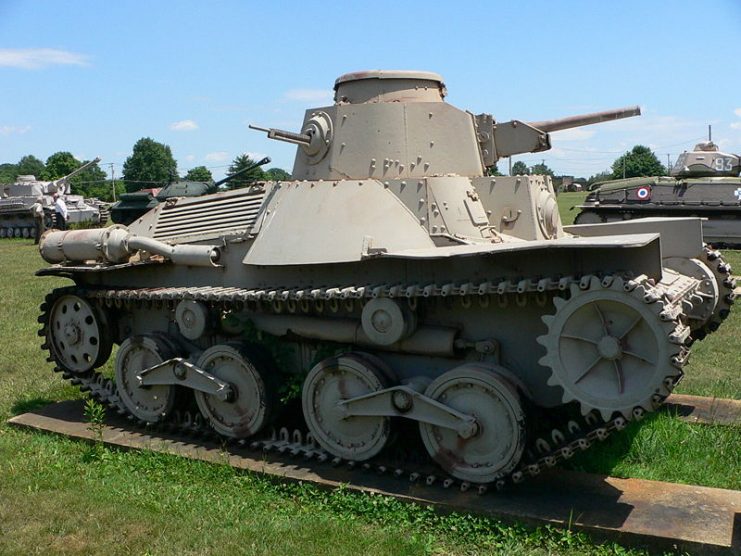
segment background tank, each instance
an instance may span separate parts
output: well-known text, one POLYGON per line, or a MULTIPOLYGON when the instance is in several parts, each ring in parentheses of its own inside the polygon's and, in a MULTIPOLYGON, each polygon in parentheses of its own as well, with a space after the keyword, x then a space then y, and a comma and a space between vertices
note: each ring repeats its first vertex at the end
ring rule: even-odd
POLYGON ((172 198, 187 197, 196 197, 217 192, 220 186, 229 182, 237 177, 258 167, 270 163, 270 158, 266 157, 261 160, 239 171, 216 182, 204 182, 184 180, 173 182, 155 192, 151 190, 144 190, 120 195, 120 200, 110 208, 111 219, 114 223, 128 225, 132 223, 162 202, 172 198))
POLYGON ((34 221, 31 208, 38 197, 42 197, 48 229, 53 226, 54 206, 52 196, 56 191, 63 195, 69 212, 68 224, 87 222, 95 225, 107 223, 107 204, 97 199, 84 199, 82 195, 71 195, 68 179, 101 160, 96 158, 63 177, 52 181, 37 180, 34 175, 20 175, 14 184, 4 186, 0 200, 0 237, 34 237, 34 221))
POLYGON ((38 274, 70 277, 76 284, 50 292, 42 306, 41 335, 59 372, 107 404, 147 422, 167 421, 187 410, 191 394, 205 422, 225 437, 260 438, 267 426, 303 422, 316 443, 300 448, 314 458, 388 462, 387 446, 397 436, 417 462, 427 455, 456 481, 501 485, 532 476, 659 407, 681 376, 691 341, 717 326, 728 311, 733 285, 720 255, 703 247, 699 219, 669 219, 653 224, 663 236, 628 221, 617 236, 612 224, 582 228, 580 238, 563 231, 550 180, 543 176, 489 177, 484 172, 501 156, 550 148, 548 131, 636 114, 636 108, 539 123, 496 122, 490 114, 475 115, 447 104, 441 76, 428 72, 371 71, 344 75, 335 82, 335 104, 307 111, 299 133, 267 128, 268 136, 298 144, 291 181, 256 183, 248 188, 163 202, 130 226, 47 234, 40 248, 43 258, 54 265, 38 274), (113 382, 98 372, 118 343, 113 382))
POLYGON ((578 224, 615 221, 642 217, 693 216, 707 218, 703 223, 703 234, 706 242, 716 245, 741 246, 741 156, 721 152, 715 143, 710 141, 697 144, 692 151, 681 153, 667 177, 641 177, 597 183, 596 189, 587 196, 575 221, 578 224))

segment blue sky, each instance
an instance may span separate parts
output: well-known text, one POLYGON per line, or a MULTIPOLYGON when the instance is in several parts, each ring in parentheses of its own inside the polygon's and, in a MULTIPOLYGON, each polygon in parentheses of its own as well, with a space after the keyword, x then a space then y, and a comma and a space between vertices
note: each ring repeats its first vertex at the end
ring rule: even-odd
POLYGON ((442 73, 448 88, 448 102, 476 113, 491 112, 499 122, 514 118, 533 121, 636 104, 642 106, 643 117, 552 134, 553 150, 517 158, 531 165, 543 159, 558 173, 586 176, 607 168, 620 153, 638 143, 651 146, 664 162, 706 136, 708 123, 713 125, 713 138, 727 151, 741 153, 741 0, 677 1, 446 2, 377 0, 373 2, 117 1, 0 0, 0 162, 14 162, 29 153, 44 159, 57 150, 68 150, 80 158, 102 157, 104 164, 113 163, 117 176, 135 141, 146 135, 171 146, 181 174, 198 164, 210 167, 218 179, 236 154, 271 155, 274 165, 291 171, 295 147, 272 141, 246 127, 252 123, 298 131, 306 108, 330 104, 333 81, 343 73, 364 69, 419 69, 442 73))

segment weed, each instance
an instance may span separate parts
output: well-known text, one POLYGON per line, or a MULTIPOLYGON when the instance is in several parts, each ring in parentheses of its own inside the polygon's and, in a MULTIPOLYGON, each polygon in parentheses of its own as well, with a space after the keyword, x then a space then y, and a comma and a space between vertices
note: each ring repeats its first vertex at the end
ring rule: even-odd
POLYGON ((94 440, 93 444, 88 446, 88 448, 83 455, 83 460, 87 463, 95 461, 102 461, 106 459, 107 451, 103 441, 103 433, 105 426, 106 411, 104 405, 89 397, 85 402, 84 407, 84 413, 85 417, 88 421, 87 429, 92 432, 94 436, 94 440))

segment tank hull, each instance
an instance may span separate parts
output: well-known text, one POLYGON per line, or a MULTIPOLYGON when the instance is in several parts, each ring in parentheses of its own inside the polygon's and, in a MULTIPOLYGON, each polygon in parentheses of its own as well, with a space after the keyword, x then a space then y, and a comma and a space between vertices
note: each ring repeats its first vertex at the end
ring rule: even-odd
POLYGON ((707 243, 718 246, 741 246, 741 178, 719 178, 700 178, 684 179, 662 178, 639 178, 608 183, 589 195, 583 204, 578 207, 581 211, 576 218, 575 224, 602 222, 612 222, 637 218, 658 217, 703 217, 703 237, 707 243))

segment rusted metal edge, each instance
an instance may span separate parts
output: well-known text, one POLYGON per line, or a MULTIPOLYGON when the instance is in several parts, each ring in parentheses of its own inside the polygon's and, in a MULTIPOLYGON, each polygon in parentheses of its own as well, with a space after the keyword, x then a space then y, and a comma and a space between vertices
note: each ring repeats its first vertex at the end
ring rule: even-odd
MULTIPOLYGON (((550 525, 584 531, 596 538, 616 540, 623 544, 673 551, 682 550, 705 554, 738 554, 741 550, 741 492, 728 490, 634 479, 623 479, 556 469, 508 491, 483 495, 409 482, 392 476, 344 468, 237 447, 226 447, 214 442, 193 443, 192 438, 158 432, 156 436, 137 430, 125 419, 111 416, 102 431, 103 443, 121 448, 162 452, 204 461, 225 464, 284 480, 311 482, 321 488, 336 488, 342 485, 353 491, 386 495, 402 501, 434 507, 443 512, 465 512, 528 525, 550 525)), ((87 441, 98 439, 84 420, 82 401, 68 401, 52 404, 42 409, 14 417, 8 422, 15 426, 51 432, 87 441)))
POLYGON ((741 400, 737 400, 686 395, 672 394, 667 398, 665 406, 667 411, 671 412, 679 418, 692 423, 723 425, 741 425, 741 400))

